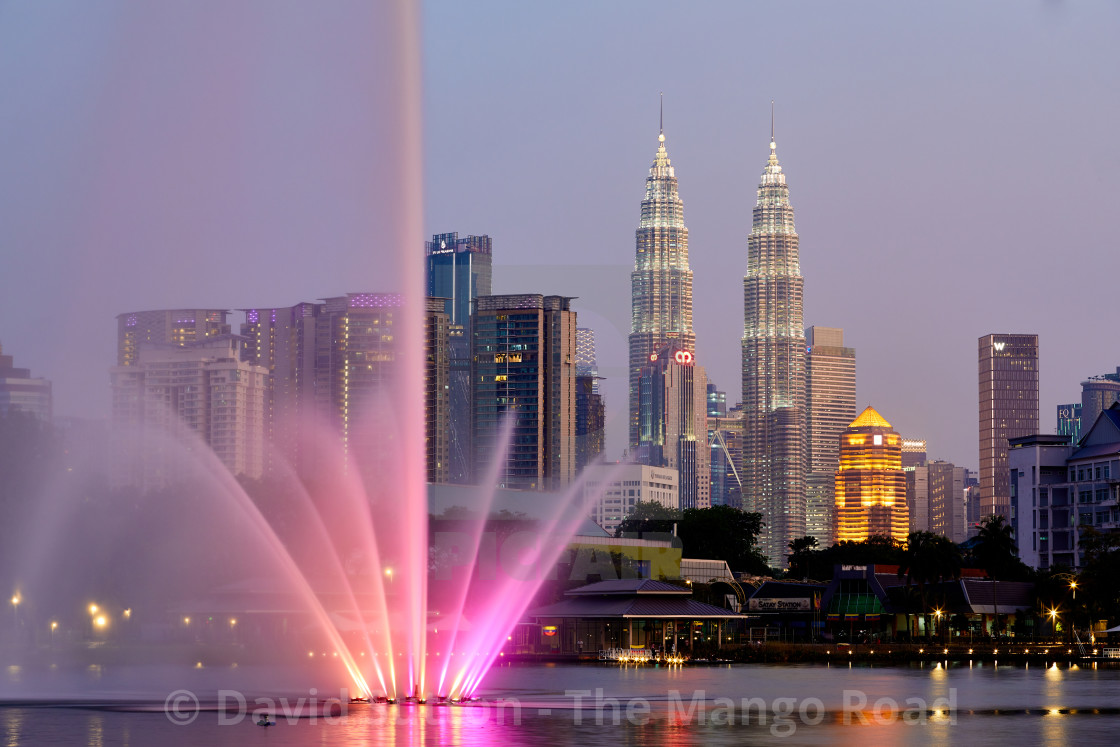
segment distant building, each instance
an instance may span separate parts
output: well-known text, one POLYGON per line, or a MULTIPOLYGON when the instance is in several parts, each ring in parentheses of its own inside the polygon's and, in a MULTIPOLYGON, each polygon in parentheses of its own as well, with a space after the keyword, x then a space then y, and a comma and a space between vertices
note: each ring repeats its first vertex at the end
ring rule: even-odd
POLYGON ((244 337, 226 334, 182 344, 141 345, 130 365, 111 368, 113 399, 113 422, 121 447, 129 452, 116 455, 124 466, 116 475, 116 481, 151 489, 169 484, 183 474, 180 455, 171 449, 190 451, 191 440, 169 441, 184 429, 194 432, 232 473, 258 479, 264 472, 266 369, 240 360, 244 337), (147 458, 140 445, 162 451, 147 458))
POLYGON ((703 367, 695 365, 692 353, 681 343, 673 342, 652 353, 648 362, 639 373, 639 440, 635 454, 637 462, 653 466, 674 468, 679 474, 681 508, 705 508, 711 506, 710 495, 709 449, 707 437, 707 394, 706 377, 703 367))
POLYGON ((498 442, 506 416, 514 418, 512 440, 500 479, 502 487, 537 490, 553 490, 569 483, 575 475, 576 385, 575 365, 576 313, 570 310, 570 298, 535 294, 479 296, 474 320, 473 353, 472 445, 474 470, 479 474, 496 458, 502 446, 498 442))
POLYGON ((712 415, 711 388, 709 384, 708 438, 710 457, 710 495, 711 505, 727 505, 742 509, 742 488, 738 471, 742 462, 743 428, 742 411, 740 407, 735 407, 722 415, 712 415))
POLYGON ((230 311, 223 309, 171 309, 131 312, 118 315, 117 366, 136 365, 141 345, 162 345, 181 346, 213 337, 230 334, 232 330, 227 320, 230 311))
POLYGON ((1102 412, 1120 399, 1120 366, 1115 373, 1092 377, 1085 381, 1081 382, 1082 394, 1080 422, 1090 427, 1102 412))
POLYGON ((927 442, 923 439, 904 439, 902 443, 902 469, 908 470, 925 465, 927 460, 927 442))
POLYGON ((888 422, 869 406, 850 424, 841 437, 839 469, 836 474, 835 500, 836 504, 836 541, 862 541, 873 535, 886 536, 904 542, 910 530, 906 498, 906 478, 901 466, 901 438, 888 422))
POLYGON ((607 532, 612 535, 623 520, 628 517, 638 502, 655 502, 672 509, 679 509, 678 474, 675 469, 638 464, 600 464, 589 467, 584 476, 583 490, 588 501, 592 500, 592 519, 607 532))
POLYGON ((856 354, 853 348, 843 346, 843 329, 813 326, 805 331, 807 349, 806 362, 806 392, 808 459, 806 478, 806 535, 815 537, 822 547, 829 545, 835 532, 834 505, 835 474, 839 465, 840 436, 856 416, 856 354))
POLYGON ((930 505, 929 482, 929 468, 925 465, 904 469, 906 482, 906 497, 908 508, 909 532, 930 531, 930 505))
POLYGON ((1008 440, 1038 433, 1039 422, 1038 335, 1029 334, 990 334, 979 338, 979 427, 981 512, 984 516, 995 514, 1003 515, 1012 523, 1008 460, 1008 440))
POLYGON ((599 394, 596 347, 594 329, 581 327, 576 329, 576 375, 592 377, 592 393, 599 394))
POLYGON ((1081 434, 1082 403, 1057 405, 1057 434, 1067 436, 1072 444, 1076 444, 1081 434))
POLYGON ((965 489, 967 469, 942 461, 932 461, 925 467, 929 475, 929 531, 946 537, 955 543, 964 542, 967 538, 967 513, 965 489))
POLYGON ((575 389, 576 404, 575 409, 576 418, 575 429, 575 456, 577 473, 596 461, 601 455, 604 449, 605 437, 605 407, 602 395, 597 392, 598 377, 591 375, 577 375, 575 389))
POLYGON ((709 382, 707 385, 707 413, 709 417, 724 417, 727 413, 727 407, 726 392, 719 390, 716 385, 709 382))
POLYGON ((447 420, 449 453, 448 479, 453 483, 471 483, 471 353, 474 304, 479 296, 489 296, 492 292, 492 240, 488 235, 459 237, 457 233, 435 234, 425 245, 426 260, 427 296, 443 299, 449 320, 449 411, 447 420))
POLYGON ((53 403, 52 384, 48 379, 31 377, 30 369, 16 368, 12 356, 3 355, 0 347, 0 416, 16 411, 27 413, 48 424, 53 421, 53 403))

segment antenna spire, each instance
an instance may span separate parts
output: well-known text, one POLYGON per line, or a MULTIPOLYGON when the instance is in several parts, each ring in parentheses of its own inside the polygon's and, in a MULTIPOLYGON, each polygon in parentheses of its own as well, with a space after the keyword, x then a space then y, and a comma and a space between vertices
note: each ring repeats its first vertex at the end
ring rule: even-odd
POLYGON ((663 126, 663 92, 659 92, 660 100, 660 111, 659 128, 660 134, 663 134, 664 129, 663 126))
POLYGON ((774 101, 772 98, 771 105, 771 142, 773 143, 775 139, 775 131, 774 120, 775 122, 774 113, 774 101))

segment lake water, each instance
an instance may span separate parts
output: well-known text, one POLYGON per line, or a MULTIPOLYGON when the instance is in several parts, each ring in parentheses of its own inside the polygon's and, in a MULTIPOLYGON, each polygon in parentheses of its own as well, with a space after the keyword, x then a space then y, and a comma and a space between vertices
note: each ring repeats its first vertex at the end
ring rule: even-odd
MULTIPOLYGON (((729 665, 720 667, 640 668, 605 665, 515 665, 496 668, 487 677, 482 702, 471 706, 353 705, 340 717, 311 716, 313 698, 320 703, 326 691, 274 694, 257 704, 249 693, 241 716, 236 693, 224 693, 225 711, 215 709, 222 673, 211 672, 206 680, 184 677, 183 681, 199 689, 203 703, 196 713, 190 693, 178 693, 165 713, 166 691, 114 705, 73 702, 66 705, 10 704, 0 708, 0 747, 22 745, 363 745, 447 744, 484 745, 588 745, 597 743, 698 745, 749 744, 885 744, 967 743, 971 745, 1048 744, 1114 742, 1120 725, 1120 669, 1062 662, 1046 667, 963 663, 902 667, 729 665), (277 725, 265 728, 254 725, 253 710, 267 707, 277 725)), ((96 674, 117 699, 126 693, 113 683, 145 678, 125 669, 96 674)), ((35 682, 32 672, 9 672, 6 691, 11 693, 12 677, 35 682)))

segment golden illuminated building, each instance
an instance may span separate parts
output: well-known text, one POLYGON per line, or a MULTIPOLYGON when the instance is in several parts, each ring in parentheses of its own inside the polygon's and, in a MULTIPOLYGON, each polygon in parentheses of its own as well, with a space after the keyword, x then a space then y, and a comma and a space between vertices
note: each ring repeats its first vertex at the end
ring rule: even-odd
POLYGON ((871 407, 867 407, 848 427, 841 436, 839 465, 835 480, 836 541, 863 541, 874 535, 887 536, 901 541, 906 539, 909 531, 905 474, 901 465, 901 437, 883 417, 871 407))

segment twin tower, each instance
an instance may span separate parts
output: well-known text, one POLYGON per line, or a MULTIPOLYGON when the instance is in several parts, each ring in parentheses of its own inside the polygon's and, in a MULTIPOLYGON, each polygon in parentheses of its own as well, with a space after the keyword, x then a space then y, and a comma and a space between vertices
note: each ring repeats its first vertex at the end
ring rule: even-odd
MULTIPOLYGON (((786 178, 778 161, 772 125, 769 156, 761 176, 747 247, 747 270, 744 280, 744 331, 742 339, 742 388, 743 434, 741 464, 737 465, 742 485, 743 510, 760 512, 765 526, 759 547, 772 565, 784 565, 789 542, 806 534, 807 497, 806 488, 807 421, 806 416, 806 344, 803 322, 803 279, 800 273, 798 241, 786 178)), ((641 456, 646 435, 642 426, 642 371, 667 350, 685 350, 688 365, 696 356, 692 298, 693 275, 688 259, 688 234, 674 169, 667 154, 663 128, 649 173, 636 236, 635 268, 632 274, 632 329, 629 339, 630 389, 630 446, 641 456)), ((704 507, 705 489, 690 491, 699 499, 692 506, 682 499, 682 508, 704 507)), ((694 435, 707 453, 706 432, 694 435)), ((698 480, 707 481, 706 471, 694 470, 698 480)), ((702 373, 694 383, 703 389, 702 373)))

